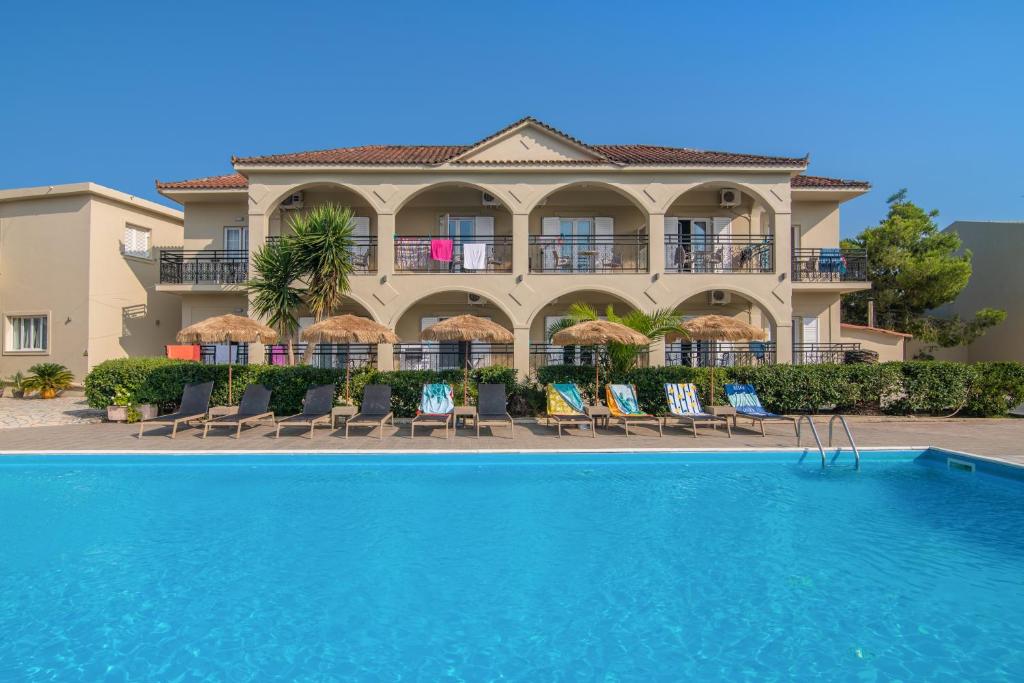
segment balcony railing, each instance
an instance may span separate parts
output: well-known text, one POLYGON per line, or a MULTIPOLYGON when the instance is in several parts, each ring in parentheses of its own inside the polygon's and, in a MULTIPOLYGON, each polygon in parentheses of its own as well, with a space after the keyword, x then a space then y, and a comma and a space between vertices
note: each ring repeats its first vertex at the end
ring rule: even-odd
POLYGON ((718 235, 696 236, 665 235, 665 246, 666 272, 691 273, 769 273, 774 271, 774 238, 770 235, 718 235))
POLYGON ((831 248, 801 248, 793 250, 792 277, 793 281, 826 283, 833 282, 864 282, 868 280, 866 250, 831 248))
POLYGON ((711 342, 679 342, 666 345, 666 365, 698 367, 709 367, 750 366, 774 364, 777 358, 775 342, 711 342))
POLYGON ((447 237, 429 236, 395 236, 395 272, 434 273, 507 273, 512 271, 512 236, 447 237), (452 244, 452 251, 449 258, 443 245, 435 244, 449 239, 452 244))
MULTIPOLYGON (((353 274, 371 274, 377 272, 377 240, 376 236, 361 236, 352 238, 353 245, 351 246, 353 274)), ((282 236, 268 236, 267 242, 272 243, 280 240, 282 236)))
POLYGON ((858 343, 793 343, 793 364, 841 364, 845 362, 847 352, 859 351, 862 346, 858 343))
POLYGON ((394 366, 396 370, 438 370, 461 369, 466 367, 466 359, 468 354, 470 368, 480 368, 495 365, 513 367, 513 344, 492 344, 481 342, 441 342, 439 343, 402 343, 394 345, 394 366))
POLYGON ((646 235, 638 235, 574 237, 535 235, 529 236, 529 271, 537 273, 647 273, 649 266, 648 239, 646 235))
MULTIPOLYGON (((562 346, 549 343, 530 343, 530 370, 549 365, 564 365, 593 366, 595 357, 604 365, 607 361, 607 352, 604 346, 562 346)), ((645 367, 649 364, 649 352, 646 348, 639 351, 638 365, 645 367)))
POLYGON ((242 284, 248 279, 248 252, 241 250, 202 250, 192 251, 163 249, 160 253, 160 284, 242 284))
POLYGON ((228 345, 200 345, 200 361, 205 364, 228 364, 229 357, 233 364, 245 365, 248 364, 248 344, 244 343, 230 344, 230 357, 229 352, 228 345))
MULTIPOLYGON (((377 361, 377 346, 373 344, 336 344, 322 343, 316 345, 309 362, 313 367, 343 369, 348 363, 351 369, 356 369, 366 367, 376 367, 377 361)), ((286 365, 288 361, 288 348, 286 344, 275 344, 265 346, 265 362, 272 365, 286 365)), ((294 356, 296 363, 301 363, 307 348, 307 343, 297 343, 292 346, 294 356)))

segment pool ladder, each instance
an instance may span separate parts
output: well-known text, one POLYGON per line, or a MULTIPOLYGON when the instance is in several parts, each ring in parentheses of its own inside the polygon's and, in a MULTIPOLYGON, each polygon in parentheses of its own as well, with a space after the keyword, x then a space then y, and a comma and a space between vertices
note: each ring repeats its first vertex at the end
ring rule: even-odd
MULTIPOLYGON (((828 426, 828 447, 831 449, 833 445, 834 422, 838 419, 846 434, 855 459, 855 467, 859 470, 860 462, 860 454, 848 424, 843 415, 837 414, 830 418, 828 426)), ((801 427, 803 421, 806 420, 810 428, 813 437, 821 458, 821 463, 824 468, 827 464, 827 459, 823 445, 811 415, 801 415, 796 422, 797 446, 801 445, 802 434, 801 427)))

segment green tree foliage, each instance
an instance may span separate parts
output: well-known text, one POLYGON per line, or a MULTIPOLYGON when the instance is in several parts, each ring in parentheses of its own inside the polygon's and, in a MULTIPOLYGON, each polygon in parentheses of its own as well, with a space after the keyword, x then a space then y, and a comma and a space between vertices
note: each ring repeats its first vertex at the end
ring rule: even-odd
POLYGON ((289 239, 299 268, 305 276, 308 284, 306 300, 312 314, 318 321, 327 318, 342 305, 345 293, 349 290, 349 277, 353 271, 352 254, 354 225, 354 214, 352 209, 327 202, 292 218, 291 223, 293 234, 289 239))
POLYGON ((303 275, 296 253, 290 240, 285 239, 268 243, 258 249, 253 256, 252 265, 255 276, 246 283, 253 313, 277 331, 280 339, 287 340, 289 366, 294 364, 292 337, 298 329, 298 321, 295 314, 302 302, 302 291, 294 285, 303 275))
POLYGON ((928 212, 907 199, 905 188, 888 198, 889 210, 885 219, 876 226, 868 228, 855 238, 842 241, 844 247, 866 249, 868 257, 868 276, 872 283, 871 290, 849 294, 843 297, 843 318, 849 322, 867 323, 867 300, 875 300, 877 326, 908 332, 923 341, 946 347, 968 343, 1005 319, 1005 312, 988 308, 980 310, 972 320, 964 321, 956 317, 945 319, 928 313, 954 300, 966 286, 972 273, 970 250, 959 254, 962 244, 956 232, 941 232, 934 220, 939 213, 935 210, 928 212))

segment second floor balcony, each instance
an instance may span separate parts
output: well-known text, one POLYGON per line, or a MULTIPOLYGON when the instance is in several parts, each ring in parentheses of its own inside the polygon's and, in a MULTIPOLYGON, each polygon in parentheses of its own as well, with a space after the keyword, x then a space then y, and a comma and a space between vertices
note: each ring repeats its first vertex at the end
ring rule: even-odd
POLYGON ((794 282, 824 283, 855 282, 868 282, 866 250, 837 248, 797 248, 793 250, 792 269, 792 278, 794 282))
POLYGON ((646 234, 630 235, 559 236, 533 235, 529 236, 529 271, 535 273, 589 274, 594 273, 647 273, 649 266, 648 242, 646 234))
POLYGON ((772 235, 665 235, 665 272, 676 273, 770 273, 774 271, 774 239, 772 235))
POLYGON ((235 285, 244 283, 248 278, 248 252, 241 250, 193 250, 165 249, 160 251, 160 284, 210 285, 235 285))
POLYGON ((395 237, 395 273, 512 273, 512 237, 499 235, 458 236, 402 235, 395 237))
MULTIPOLYGON (((350 249, 352 256, 352 273, 357 274, 372 274, 377 272, 377 239, 375 235, 363 236, 352 236, 352 245, 350 249)), ((267 240, 269 244, 280 240, 281 236, 269 236, 267 240)))

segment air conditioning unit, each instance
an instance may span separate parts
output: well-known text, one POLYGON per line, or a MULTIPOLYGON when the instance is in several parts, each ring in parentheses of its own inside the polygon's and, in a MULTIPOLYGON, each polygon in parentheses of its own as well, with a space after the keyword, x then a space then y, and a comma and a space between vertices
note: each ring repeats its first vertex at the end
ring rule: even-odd
POLYGON ((486 304, 487 300, 482 295, 472 293, 468 293, 468 304, 471 305, 477 305, 477 306, 486 304))
POLYGON ((738 206, 741 201, 741 195, 740 191, 734 188, 724 188, 720 190, 720 207, 727 208, 738 206))
POLYGON ((304 205, 304 193, 300 191, 290 195, 286 199, 281 202, 280 207, 284 209, 301 209, 304 205))
POLYGON ((708 303, 712 305, 725 305, 730 303, 731 299, 731 293, 724 290, 710 290, 707 295, 708 303))
POLYGON ((501 203, 498 199, 491 194, 486 192, 482 192, 482 205, 486 207, 500 207, 501 203))

